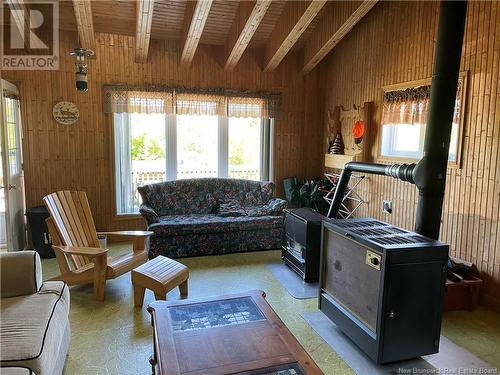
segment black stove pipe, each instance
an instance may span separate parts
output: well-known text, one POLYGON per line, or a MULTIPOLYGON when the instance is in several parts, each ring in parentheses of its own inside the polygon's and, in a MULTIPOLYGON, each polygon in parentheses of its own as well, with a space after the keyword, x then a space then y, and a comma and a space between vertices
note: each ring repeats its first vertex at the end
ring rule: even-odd
POLYGON ((419 191, 419 200, 417 206, 415 232, 434 239, 438 239, 440 230, 442 209, 445 187, 448 154, 459 73, 467 5, 466 1, 442 1, 440 5, 440 12, 430 97, 430 106, 424 146, 424 155, 418 164, 398 164, 390 165, 352 162, 346 164, 338 183, 331 208, 328 213, 328 217, 336 217, 339 210, 352 172, 359 172, 389 176, 416 184, 419 191))
POLYGON ((339 180, 334 194, 333 201, 328 212, 327 217, 336 217, 342 204, 343 198, 349 182, 352 172, 359 172, 372 174, 389 176, 413 183, 413 172, 416 166, 414 163, 410 164, 394 164, 390 165, 373 163, 357 162, 350 162, 345 165, 339 180))
POLYGON ((423 235, 438 240, 440 230, 442 210, 445 188, 447 164, 459 73, 467 6, 467 1, 442 1, 440 8, 440 13, 430 97, 430 105, 424 147, 424 155, 422 159, 417 165, 413 173, 415 182, 419 190, 419 198, 417 206, 415 231, 423 235))

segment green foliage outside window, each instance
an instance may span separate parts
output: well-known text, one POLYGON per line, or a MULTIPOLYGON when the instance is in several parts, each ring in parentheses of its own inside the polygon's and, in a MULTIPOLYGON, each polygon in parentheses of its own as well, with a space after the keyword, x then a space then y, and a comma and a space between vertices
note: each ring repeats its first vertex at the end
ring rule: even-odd
POLYGON ((131 138, 131 152, 132 160, 156 160, 165 158, 165 152, 159 141, 155 139, 148 137, 144 133, 137 136, 131 138))

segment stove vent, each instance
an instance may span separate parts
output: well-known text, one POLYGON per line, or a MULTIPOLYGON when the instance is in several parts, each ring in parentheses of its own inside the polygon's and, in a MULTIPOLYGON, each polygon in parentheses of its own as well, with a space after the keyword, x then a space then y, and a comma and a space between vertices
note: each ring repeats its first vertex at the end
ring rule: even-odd
POLYGON ((394 246, 408 244, 427 244, 435 241, 431 239, 417 234, 374 219, 355 219, 353 220, 336 220, 335 225, 344 229, 351 234, 366 239, 379 245, 388 246, 394 246))

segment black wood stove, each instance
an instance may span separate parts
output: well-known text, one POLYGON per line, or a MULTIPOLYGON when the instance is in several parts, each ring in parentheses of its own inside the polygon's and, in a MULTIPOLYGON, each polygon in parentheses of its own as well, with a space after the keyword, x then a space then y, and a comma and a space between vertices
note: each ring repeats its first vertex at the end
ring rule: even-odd
POLYGON ((438 352, 445 281, 447 271, 448 245, 374 219, 327 220, 323 222, 323 251, 320 282, 321 292, 319 306, 322 311, 373 360, 379 364, 414 358, 438 352))

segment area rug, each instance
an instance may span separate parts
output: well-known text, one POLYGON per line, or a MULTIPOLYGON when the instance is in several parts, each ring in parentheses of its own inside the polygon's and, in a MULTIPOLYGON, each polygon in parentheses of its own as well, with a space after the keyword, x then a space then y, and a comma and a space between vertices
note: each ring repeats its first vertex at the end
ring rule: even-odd
POLYGON ((270 263, 265 266, 271 271, 273 275, 294 298, 299 299, 305 299, 314 298, 318 297, 319 292, 318 288, 319 286, 318 282, 312 283, 308 283, 304 282, 300 276, 293 271, 286 265, 283 263, 270 263))
POLYGON ((490 373, 485 369, 492 369, 489 365, 469 352, 458 346, 442 335, 440 339, 440 349, 439 353, 422 357, 421 358, 384 365, 376 365, 345 335, 336 326, 328 317, 318 310, 311 312, 303 312, 301 315, 319 336, 323 338, 330 346, 352 369, 356 373, 361 375, 368 374, 378 375, 381 374, 415 374, 419 373, 436 374, 457 374, 490 373))

